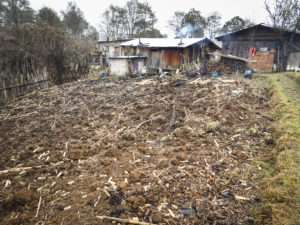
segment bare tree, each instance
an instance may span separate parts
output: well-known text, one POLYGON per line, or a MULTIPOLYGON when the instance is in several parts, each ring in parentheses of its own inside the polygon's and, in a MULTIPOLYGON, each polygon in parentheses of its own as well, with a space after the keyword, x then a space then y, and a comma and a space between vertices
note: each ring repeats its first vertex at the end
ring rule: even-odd
POLYGON ((299 0, 265 0, 265 8, 268 13, 270 19, 273 26, 275 27, 289 29, 294 30, 298 23, 299 23, 300 13, 300 9, 299 0))
POLYGON ((102 15, 100 23, 100 29, 102 36, 107 40, 113 40, 125 38, 132 38, 140 36, 152 36, 150 37, 162 36, 158 30, 153 27, 157 21, 157 19, 150 5, 146 2, 142 3, 137 0, 129 0, 124 7, 122 7, 111 5, 102 15))

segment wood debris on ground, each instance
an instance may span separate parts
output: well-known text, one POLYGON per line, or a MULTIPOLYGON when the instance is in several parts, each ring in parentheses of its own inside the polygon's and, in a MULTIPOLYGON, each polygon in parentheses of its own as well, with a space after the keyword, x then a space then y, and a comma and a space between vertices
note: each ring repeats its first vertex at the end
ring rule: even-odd
POLYGON ((2 188, 0 190, 0 224, 99 224, 100 218, 103 224, 110 224, 114 221, 123 224, 133 221, 137 224, 200 224, 244 224, 249 222, 249 213, 255 205, 260 193, 257 183, 260 168, 253 161, 267 147, 266 134, 268 139, 273 132, 268 128, 270 121, 265 119, 263 115, 267 115, 268 105, 259 98, 267 99, 266 90, 257 88, 250 80, 240 79, 237 83, 231 77, 219 79, 185 79, 173 82, 167 77, 159 79, 145 78, 123 80, 113 79, 101 79, 91 83, 82 81, 66 84, 26 95, 1 107, 0 114, 0 175, 2 188))

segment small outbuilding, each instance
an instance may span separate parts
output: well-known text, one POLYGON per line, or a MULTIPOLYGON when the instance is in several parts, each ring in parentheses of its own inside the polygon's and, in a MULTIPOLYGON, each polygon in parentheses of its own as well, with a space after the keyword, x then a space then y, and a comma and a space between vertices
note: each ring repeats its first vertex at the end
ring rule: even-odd
POLYGON ((296 32, 292 32, 287 30, 270 27, 262 24, 259 24, 254 26, 234 32, 217 37, 215 38, 219 41, 222 41, 222 54, 237 56, 251 60, 250 67, 251 68, 260 72, 284 71, 288 68, 295 68, 299 67, 300 61, 300 33, 296 32))
POLYGON ((123 39, 121 40, 102 41, 98 41, 97 43, 98 47, 98 51, 97 51, 99 55, 98 58, 100 59, 98 59, 101 66, 107 66, 109 62, 109 57, 119 56, 121 55, 118 51, 118 49, 115 49, 115 47, 122 43, 133 39, 123 39))
POLYGON ((209 58, 207 54, 221 48, 213 42, 207 38, 184 38, 180 39, 162 38, 139 38, 130 41, 124 42, 118 45, 115 49, 119 49, 118 52, 120 52, 122 56, 142 56, 146 57, 145 65, 148 70, 155 71, 175 71, 178 69, 183 69, 186 64, 195 63, 205 71, 206 61, 209 58))
POLYGON ((119 76, 128 76, 134 74, 141 74, 144 67, 145 66, 146 58, 145 56, 117 56, 115 57, 111 57, 109 58, 110 74, 116 75, 119 76))

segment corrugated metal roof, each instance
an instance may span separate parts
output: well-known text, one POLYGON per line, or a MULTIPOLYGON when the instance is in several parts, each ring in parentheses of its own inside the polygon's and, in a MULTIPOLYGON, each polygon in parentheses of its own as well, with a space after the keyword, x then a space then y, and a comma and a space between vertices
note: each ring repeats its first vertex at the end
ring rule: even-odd
POLYGON ((144 58, 148 58, 145 56, 114 56, 112 57, 108 57, 111 59, 129 59, 144 58))
MULTIPOLYGON (((282 33, 286 33, 293 34, 293 31, 289 31, 288 29, 282 28, 278 28, 269 26, 262 23, 261 24, 257 24, 240 30, 226 34, 219 36, 215 38, 216 40, 220 41, 225 38, 228 37, 235 35, 237 35, 248 30, 252 30, 256 32, 257 32, 256 28, 265 28, 271 30, 275 32, 282 33)), ((300 32, 296 31, 295 34, 300 35, 300 32)))
POLYGON ((133 40, 132 38, 130 39, 120 39, 116 40, 104 41, 98 41, 97 43, 101 44, 104 43, 108 43, 119 42, 123 42, 133 40))
POLYGON ((119 46, 128 46, 135 47, 140 46, 138 47, 153 48, 185 48, 196 43, 207 40, 211 42, 209 39, 205 38, 184 38, 180 39, 164 38, 139 38, 119 44, 119 46))

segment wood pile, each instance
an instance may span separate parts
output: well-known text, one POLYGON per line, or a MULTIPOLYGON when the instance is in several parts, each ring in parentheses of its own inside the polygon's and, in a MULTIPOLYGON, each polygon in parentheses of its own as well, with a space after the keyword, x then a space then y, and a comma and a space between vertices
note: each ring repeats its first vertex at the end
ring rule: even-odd
POLYGON ((220 74, 231 74, 244 72, 247 68, 247 64, 245 61, 234 59, 222 57, 220 61, 208 61, 207 66, 206 64, 207 74, 210 74, 218 72, 220 74))

